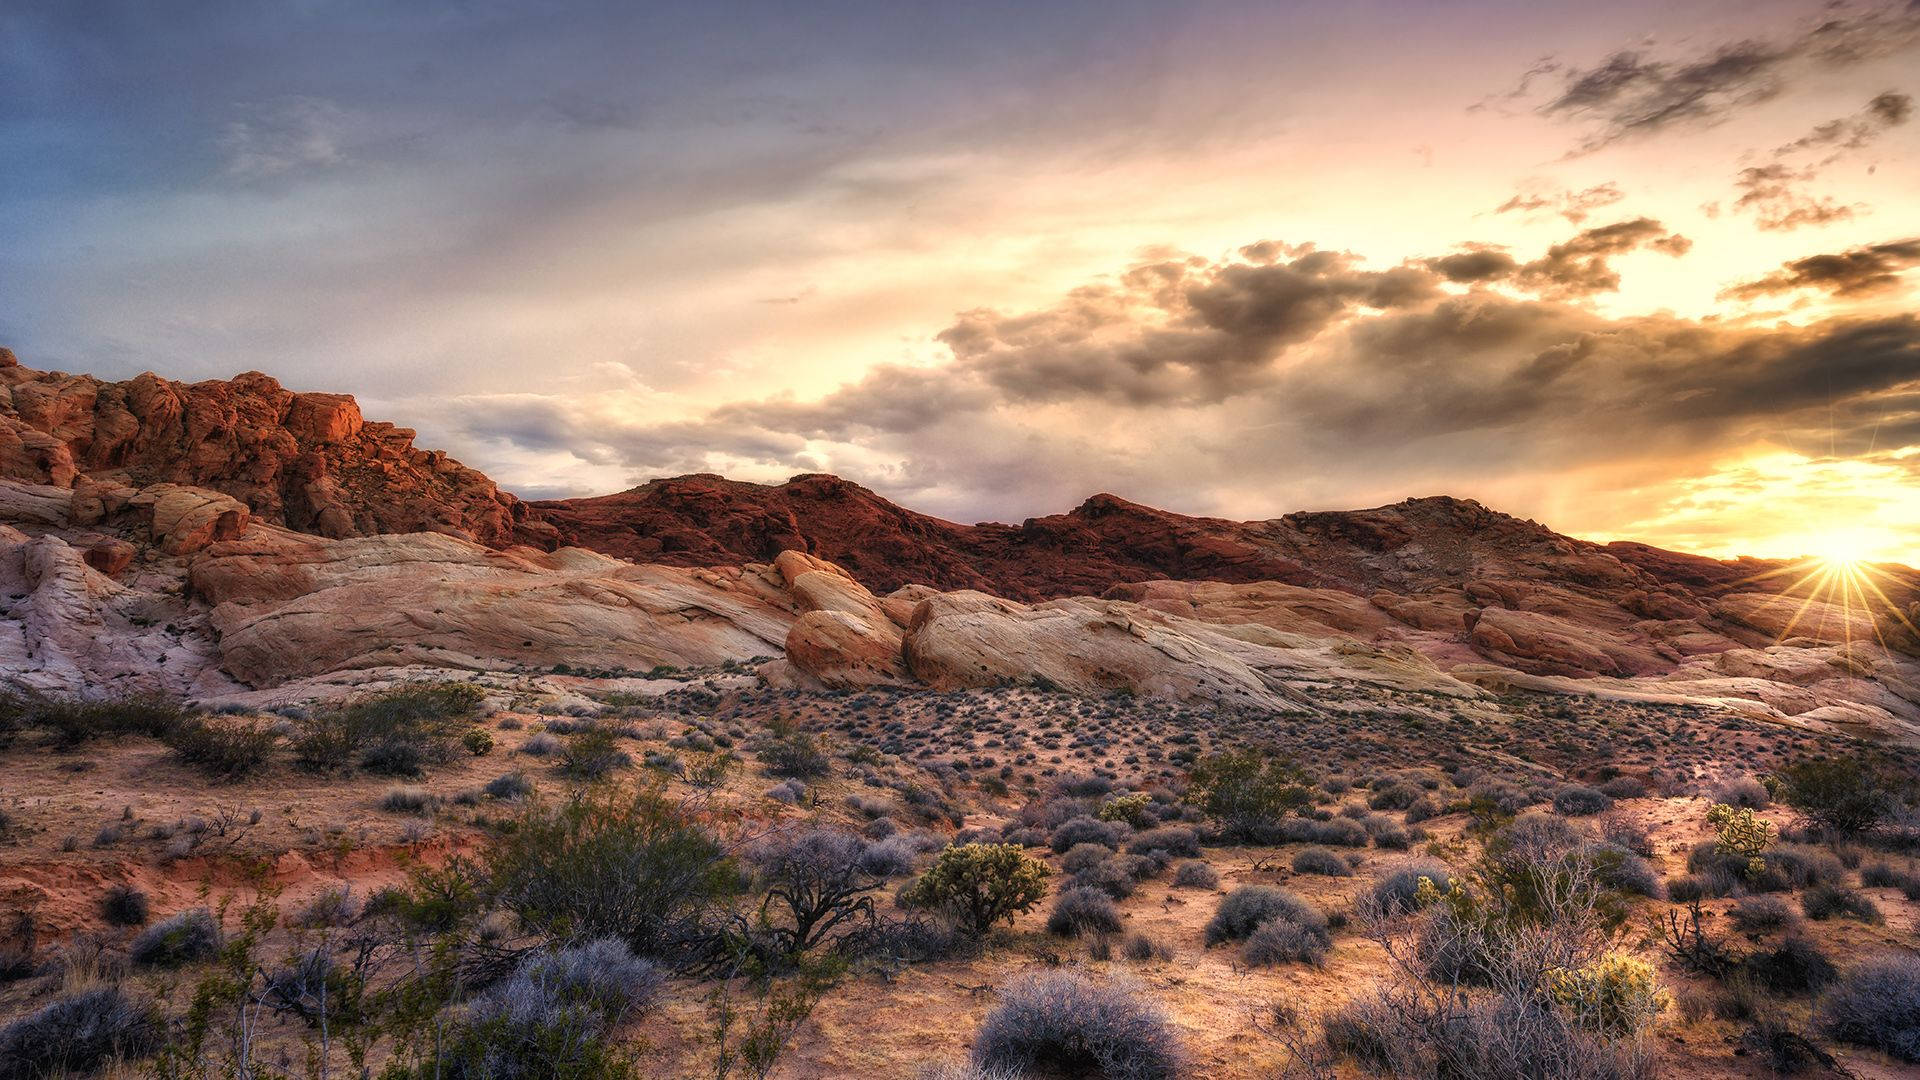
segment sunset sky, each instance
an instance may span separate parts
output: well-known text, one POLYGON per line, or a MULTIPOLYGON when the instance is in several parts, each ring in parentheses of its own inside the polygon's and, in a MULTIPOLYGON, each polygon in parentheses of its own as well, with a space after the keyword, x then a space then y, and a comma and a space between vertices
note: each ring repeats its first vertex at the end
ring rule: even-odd
POLYGON ((31 367, 196 380, 261 369, 300 389, 344 391, 526 497, 596 494, 691 470, 773 482, 802 471, 835 471, 916 509, 967 522, 1060 512, 1097 490, 1184 512, 1250 518, 1453 493, 1593 539, 1627 538, 1715 554, 1842 553, 1920 562, 1920 5, 1722 2, 970 3, 196 3, 15 0, 0 7, 0 335, 31 367))

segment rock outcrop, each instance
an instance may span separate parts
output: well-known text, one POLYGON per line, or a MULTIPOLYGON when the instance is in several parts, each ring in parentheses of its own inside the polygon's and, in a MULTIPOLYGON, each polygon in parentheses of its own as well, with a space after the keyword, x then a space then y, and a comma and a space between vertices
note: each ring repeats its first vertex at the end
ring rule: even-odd
MULTIPOLYGON (((402 532, 439 531, 496 547, 520 541, 551 545, 554 535, 516 497, 500 491, 488 478, 436 451, 417 449, 410 430, 364 419, 352 396, 288 391, 268 376, 253 371, 228 380, 183 384, 148 373, 122 383, 23 367, 11 351, 0 349, 0 477, 75 491, 97 481, 144 489, 167 483, 226 494, 250 515, 300 531, 336 538, 402 532)), ((220 534, 235 535, 232 519, 207 524, 220 534)))

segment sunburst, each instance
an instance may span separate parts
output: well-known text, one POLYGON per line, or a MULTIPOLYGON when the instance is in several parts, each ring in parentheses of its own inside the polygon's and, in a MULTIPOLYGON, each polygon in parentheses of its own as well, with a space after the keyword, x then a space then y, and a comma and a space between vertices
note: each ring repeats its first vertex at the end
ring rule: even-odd
POLYGON ((1851 662, 1855 647, 1855 614, 1866 616, 1875 643, 1884 650, 1888 646, 1881 628, 1881 616, 1889 616, 1911 633, 1920 634, 1886 589, 1902 587, 1898 579, 1863 556, 1866 547, 1849 534, 1834 534, 1823 547, 1823 553, 1732 583, 1728 589, 1785 577, 1793 579, 1776 594, 1776 602, 1794 608, 1773 641, 1779 645, 1799 631, 1818 640, 1829 640, 1826 623, 1837 610, 1843 655, 1851 662), (1814 624, 1804 625, 1811 611, 1817 613, 1814 624))

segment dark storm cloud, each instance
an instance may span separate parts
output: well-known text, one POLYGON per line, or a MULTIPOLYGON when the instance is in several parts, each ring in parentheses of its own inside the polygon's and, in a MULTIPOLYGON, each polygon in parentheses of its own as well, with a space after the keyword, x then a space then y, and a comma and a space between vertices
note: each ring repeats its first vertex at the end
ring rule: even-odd
POLYGON ((1545 255, 1520 267, 1514 278, 1520 286, 1551 298, 1575 298, 1618 289, 1621 278, 1609 262, 1613 257, 1643 248, 1677 257, 1689 251, 1692 241, 1668 230, 1658 220, 1642 217, 1582 231, 1567 241, 1550 247, 1545 255))
POLYGON ((1894 290, 1902 283, 1901 273, 1920 264, 1920 237, 1848 249, 1842 252, 1813 255, 1784 263, 1779 271, 1726 289, 1720 294, 1722 298, 1747 300, 1805 289, 1821 291, 1836 297, 1851 298, 1894 290))
POLYGON ((1591 151, 1626 138, 1647 135, 1686 125, 1713 124, 1739 111, 1774 99, 1796 79, 1812 72, 1841 69, 1913 48, 1920 39, 1920 10, 1904 3, 1857 14, 1836 13, 1789 37, 1731 42, 1681 58, 1659 59, 1639 51, 1619 51, 1590 67, 1565 68, 1562 90, 1540 107, 1544 115, 1591 124, 1579 150, 1591 151))

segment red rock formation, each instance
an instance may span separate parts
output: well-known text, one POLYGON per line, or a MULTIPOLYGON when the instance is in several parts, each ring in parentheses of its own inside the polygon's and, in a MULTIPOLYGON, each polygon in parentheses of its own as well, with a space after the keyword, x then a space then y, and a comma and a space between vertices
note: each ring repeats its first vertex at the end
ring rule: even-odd
POLYGON ((550 546, 553 531, 529 515, 525 505, 481 474, 436 451, 416 449, 412 431, 363 418, 353 397, 289 391, 263 373, 245 373, 231 380, 183 384, 148 373, 122 383, 24 368, 10 350, 0 349, 0 477, 71 489, 96 479, 142 487, 170 483, 216 490, 238 499, 257 517, 329 537, 424 531, 444 532, 498 547, 521 541, 550 546))
POLYGON ((718 565, 769 561, 782 550, 798 550, 838 564, 871 589, 882 593, 912 582, 944 589, 970 588, 1023 599, 1099 593, 1116 583, 1168 578, 1241 582, 1268 580, 1305 583, 1305 569, 1240 537, 1240 523, 1171 514, 1102 494, 1069 513, 1032 519, 1019 526, 991 523, 966 526, 906 510, 858 485, 831 475, 802 475, 774 488, 702 474, 656 481, 612 496, 532 503, 567 543, 635 560, 684 565, 718 565))

